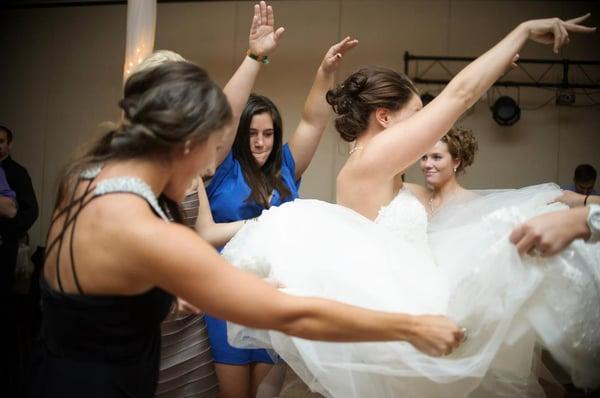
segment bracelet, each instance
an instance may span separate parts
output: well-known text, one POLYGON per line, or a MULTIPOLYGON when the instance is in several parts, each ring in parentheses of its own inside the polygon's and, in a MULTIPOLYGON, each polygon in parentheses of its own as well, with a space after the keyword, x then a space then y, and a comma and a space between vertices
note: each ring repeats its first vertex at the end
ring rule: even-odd
POLYGON ((269 61, 268 56, 259 56, 253 53, 252 53, 250 49, 248 49, 246 55, 250 58, 254 60, 263 64, 269 64, 269 61))
POLYGON ((587 205, 587 201, 589 197, 589 195, 586 195, 584 200, 583 205, 585 206, 587 205))

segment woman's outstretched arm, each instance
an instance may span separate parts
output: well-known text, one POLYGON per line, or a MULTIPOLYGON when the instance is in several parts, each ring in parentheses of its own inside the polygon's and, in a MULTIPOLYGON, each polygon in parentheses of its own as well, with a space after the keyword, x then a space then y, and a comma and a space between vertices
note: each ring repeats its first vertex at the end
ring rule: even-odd
POLYGON ((149 217, 144 222, 140 221, 127 235, 127 247, 131 262, 138 277, 164 289, 184 299, 202 311, 233 322, 257 328, 278 330, 288 334, 311 339, 329 341, 406 341, 427 354, 437 356, 448 354, 459 345, 464 336, 464 331, 445 317, 434 315, 417 316, 368 310, 325 299, 290 296, 252 275, 231 266, 208 244, 187 228, 177 225, 172 225, 149 217))
POLYGON ((596 205, 588 207, 579 207, 571 209, 541 214, 531 219, 516 227, 512 232, 510 236, 510 240, 516 247, 520 254, 531 252, 543 256, 551 256, 560 252, 574 240, 579 238, 597 240, 597 228, 593 231, 590 222, 592 218, 596 220, 600 219, 600 206, 596 205))
POLYGON ((501 77, 504 72, 516 58, 519 51, 526 41, 530 40, 545 44, 552 44, 555 52, 563 45, 569 42, 569 32, 588 33, 594 32, 595 28, 581 26, 581 22, 588 18, 590 14, 566 21, 554 18, 527 21, 519 25, 501 41, 462 70, 431 103, 412 116, 390 127, 375 137, 363 151, 364 164, 368 167, 367 174, 388 178, 404 170, 440 139, 466 110, 472 106, 495 81, 501 77))
POLYGON ((566 190, 564 190, 562 195, 556 199, 557 202, 561 202, 567 205, 572 208, 582 206, 593 204, 600 204, 600 195, 586 195, 566 190))

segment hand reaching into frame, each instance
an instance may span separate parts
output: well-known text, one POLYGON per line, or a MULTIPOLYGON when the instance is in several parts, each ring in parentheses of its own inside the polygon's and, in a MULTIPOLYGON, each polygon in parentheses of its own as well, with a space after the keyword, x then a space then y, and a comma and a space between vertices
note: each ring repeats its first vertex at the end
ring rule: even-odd
POLYGON ((569 245, 574 239, 581 238, 587 238, 590 232, 586 222, 588 209, 584 207, 580 207, 576 209, 564 210, 542 214, 531 219, 516 227, 512 232, 509 238, 511 242, 515 245, 520 254, 531 253, 529 254, 544 256, 551 256, 557 254, 569 245))
POLYGON ((442 356, 449 355, 465 341, 467 337, 467 330, 458 326, 447 318, 443 316, 435 315, 419 315, 414 317, 415 326, 414 333, 408 340, 415 348, 431 356, 442 356))
POLYGON ((596 27, 589 27, 579 24, 586 20, 591 14, 589 13, 582 16, 564 21, 558 18, 551 18, 535 20, 531 20, 524 23, 528 30, 529 34, 529 38, 533 41, 544 44, 553 44, 553 49, 556 54, 562 46, 570 42, 569 32, 584 33, 592 33, 596 31, 596 27))
POLYGON ((261 1, 259 4, 255 4, 254 9, 254 14, 249 35, 249 48, 252 53, 258 56, 265 56, 272 52, 277 46, 280 38, 284 32, 284 28, 279 26, 278 30, 274 28, 275 24, 274 14, 272 6, 267 5, 265 1, 261 1))
POLYGON ((336 71, 341 63, 341 60, 346 53, 358 45, 358 40, 352 39, 349 35, 341 41, 337 43, 330 47, 325 56, 321 64, 321 68, 327 73, 332 73, 336 71))

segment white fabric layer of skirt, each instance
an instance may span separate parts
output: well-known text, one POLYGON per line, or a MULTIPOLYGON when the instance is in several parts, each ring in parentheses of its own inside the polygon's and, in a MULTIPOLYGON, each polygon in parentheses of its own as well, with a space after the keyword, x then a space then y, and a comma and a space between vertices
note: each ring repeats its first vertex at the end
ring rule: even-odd
POLYGON ((260 347, 273 349, 285 360, 312 390, 328 397, 539 396, 541 392, 532 371, 535 345, 543 345, 569 371, 576 385, 596 388, 600 383, 600 246, 577 241, 559 255, 549 258, 520 256, 508 239, 512 227, 534 215, 564 208, 557 204, 547 205, 561 193, 556 186, 549 184, 485 195, 456 208, 450 216, 432 223, 428 236, 421 239, 418 226, 413 225, 414 214, 401 214, 404 207, 411 213, 409 193, 399 198, 398 211, 383 225, 371 221, 344 207, 314 200, 298 200, 264 212, 258 221, 248 223, 224 249, 223 255, 236 266, 262 277, 277 280, 289 294, 322 297, 377 310, 422 314, 444 314, 468 329, 468 341, 450 356, 439 358, 427 356, 405 342, 368 343, 334 343, 305 340, 273 331, 251 329, 232 324, 228 326, 230 344, 241 347, 260 347), (390 220, 398 224, 394 230, 389 229, 390 220))

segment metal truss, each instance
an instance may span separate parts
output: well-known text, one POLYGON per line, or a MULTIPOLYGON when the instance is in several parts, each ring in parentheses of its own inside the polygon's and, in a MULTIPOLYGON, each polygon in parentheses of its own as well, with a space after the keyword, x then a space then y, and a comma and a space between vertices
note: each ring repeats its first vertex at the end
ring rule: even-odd
MULTIPOLYGON (((600 68, 600 61, 578 60, 571 60, 567 59, 559 60, 533 59, 519 59, 517 63, 520 70, 528 77, 529 81, 514 81, 503 78, 494 83, 494 86, 509 87, 528 87, 545 88, 568 89, 600 89, 600 85, 586 72, 585 67, 595 66, 600 68), (562 78, 560 82, 552 82, 545 78, 551 70, 556 67, 562 67, 562 78), (587 83, 571 83, 568 76, 571 70, 575 71, 586 79, 587 83), (526 67, 534 64, 541 65, 547 65, 547 67, 542 73, 536 76, 526 67)), ((446 85, 454 77, 454 73, 449 69, 445 63, 469 63, 476 59, 471 57, 429 56, 415 55, 405 52, 404 55, 404 72, 414 83, 446 85), (437 65, 448 74, 448 79, 432 79, 426 77, 427 73, 437 65), (429 62, 422 72, 419 72, 419 62, 429 62), (415 73, 411 75, 410 70, 411 63, 415 65, 415 73)))

